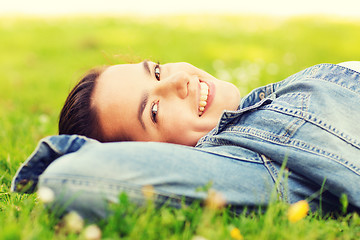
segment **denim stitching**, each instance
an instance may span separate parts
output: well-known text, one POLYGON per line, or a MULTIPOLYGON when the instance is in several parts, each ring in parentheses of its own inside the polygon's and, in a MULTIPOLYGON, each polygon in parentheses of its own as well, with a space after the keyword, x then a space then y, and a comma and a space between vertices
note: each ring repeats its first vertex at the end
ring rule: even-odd
MULTIPOLYGON (((82 178, 78 176, 68 175, 65 174, 61 176, 57 176, 42 178, 41 183, 56 182, 62 185, 85 186, 87 190, 91 185, 92 189, 96 188, 96 191, 100 191, 120 194, 121 192, 126 191, 126 193, 132 196, 133 199, 135 197, 144 201, 145 197, 142 192, 140 185, 134 185, 127 182, 123 184, 124 183, 116 183, 112 180, 107 181, 106 179, 100 179, 93 180, 87 177, 82 178)), ((170 194, 165 192, 159 192, 157 189, 155 192, 155 201, 164 203, 164 200, 171 199, 171 201, 176 200, 181 202, 181 197, 174 194, 170 194)))
POLYGON ((207 144, 201 148, 197 148, 195 149, 203 152, 210 153, 215 155, 222 156, 236 160, 247 161, 257 164, 263 164, 263 162, 261 158, 257 158, 244 156, 239 156, 226 152, 227 151, 224 152, 216 150, 212 150, 212 147, 224 146, 228 145, 235 146, 237 146, 233 144, 229 142, 229 143, 225 145, 223 144, 219 144, 216 139, 211 139, 209 143, 208 141, 207 144))
POLYGON ((335 161, 348 168, 355 172, 356 174, 360 175, 360 168, 350 163, 342 158, 338 155, 333 153, 328 152, 322 149, 304 142, 295 139, 285 142, 282 138, 282 136, 278 136, 270 133, 255 129, 243 127, 240 127, 237 129, 238 133, 242 133, 246 134, 250 136, 254 136, 260 139, 270 142, 285 146, 289 146, 302 150, 322 156, 330 159, 335 161))
POLYGON ((278 186, 276 188, 280 198, 280 200, 284 201, 288 203, 290 202, 290 198, 289 197, 287 193, 286 195, 286 190, 282 182, 283 181, 277 181, 280 180, 278 172, 276 168, 273 164, 271 159, 270 159, 264 155, 260 154, 262 155, 260 155, 264 162, 264 164, 273 180, 276 187, 276 183, 278 182, 278 186))
POLYGON ((296 111, 290 110, 286 108, 273 105, 268 105, 263 107, 265 109, 272 110, 292 116, 301 118, 313 124, 326 130, 334 135, 351 144, 357 148, 360 148, 360 144, 357 140, 352 138, 347 134, 332 126, 332 124, 328 124, 314 115, 313 115, 309 113, 304 113, 300 111, 296 111))

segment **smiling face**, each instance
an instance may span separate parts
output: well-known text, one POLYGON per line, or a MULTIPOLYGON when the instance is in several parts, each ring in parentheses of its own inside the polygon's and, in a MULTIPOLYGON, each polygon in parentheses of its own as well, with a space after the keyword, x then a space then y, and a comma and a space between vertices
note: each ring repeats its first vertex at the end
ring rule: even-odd
POLYGON ((219 80, 207 73, 187 63, 170 63, 161 65, 151 62, 145 61, 138 64, 130 64, 109 66, 99 77, 93 94, 91 103, 97 111, 99 123, 105 141, 118 141, 122 140, 141 141, 151 141, 166 142, 194 146, 199 139, 215 127, 221 115, 224 110, 234 110, 238 107, 240 96, 238 89, 231 83, 219 80))

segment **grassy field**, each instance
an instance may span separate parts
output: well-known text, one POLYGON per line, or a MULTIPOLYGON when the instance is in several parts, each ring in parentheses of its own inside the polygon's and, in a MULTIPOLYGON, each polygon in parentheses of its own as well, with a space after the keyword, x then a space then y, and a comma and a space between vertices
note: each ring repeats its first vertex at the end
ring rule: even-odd
MULTIPOLYGON (((100 65, 140 61, 146 58, 154 61, 167 62, 186 61, 211 73, 219 78, 237 83, 243 96, 254 88, 270 82, 278 81, 309 66, 319 63, 336 63, 351 60, 360 60, 360 20, 333 19, 328 17, 299 17, 286 19, 254 16, 190 16, 168 17, 90 17, 36 18, 4 17, 0 18, 0 220, 0 239, 81 239, 85 235, 69 234, 57 230, 58 220, 52 217, 34 195, 25 196, 9 193, 11 179, 20 165, 34 149, 40 138, 57 133, 58 114, 68 92, 82 74, 91 67, 100 65)), ((202 239, 241 239, 240 235, 231 235, 234 228, 239 229, 244 239, 360 239, 360 217, 356 214, 345 214, 336 218, 312 213, 300 222, 290 223, 286 217, 287 205, 277 202, 264 213, 255 213, 248 215, 233 216, 227 210, 215 211, 195 205, 181 210, 167 208, 155 209, 150 205, 141 209, 134 208, 123 196, 122 205, 116 208, 116 214, 106 223, 99 223, 105 239, 202 239)))

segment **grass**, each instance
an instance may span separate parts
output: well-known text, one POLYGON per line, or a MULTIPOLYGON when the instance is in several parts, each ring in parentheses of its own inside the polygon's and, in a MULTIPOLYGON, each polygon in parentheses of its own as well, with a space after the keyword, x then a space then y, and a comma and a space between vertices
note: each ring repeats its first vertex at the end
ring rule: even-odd
MULTIPOLYGON (((66 234, 56 231, 58 220, 48 213, 34 195, 10 194, 11 179, 20 165, 34 149, 40 138, 57 133, 58 113, 68 92, 82 74, 91 67, 98 65, 140 61, 145 58, 162 62, 187 61, 222 79, 237 83, 243 96, 252 89, 270 82, 278 81, 306 67, 323 62, 336 63, 351 60, 360 60, 360 20, 335 19, 320 16, 285 18, 276 18, 256 16, 198 16, 190 15, 169 17, 66 17, 48 18, 4 17, 0 18, 0 211, 0 239, 82 239, 82 234, 66 234)), ((291 224, 286 218, 287 205, 277 202, 266 211, 234 216, 226 209, 215 211, 195 205, 179 210, 167 207, 156 209, 150 204, 140 209, 133 206, 123 196, 122 205, 116 207, 116 214, 106 223, 100 223, 104 239, 195 239, 200 236, 210 239, 230 239, 231 228, 238 227, 245 239, 358 239, 360 235, 360 217, 353 212, 335 218, 312 213, 301 221, 291 224)))

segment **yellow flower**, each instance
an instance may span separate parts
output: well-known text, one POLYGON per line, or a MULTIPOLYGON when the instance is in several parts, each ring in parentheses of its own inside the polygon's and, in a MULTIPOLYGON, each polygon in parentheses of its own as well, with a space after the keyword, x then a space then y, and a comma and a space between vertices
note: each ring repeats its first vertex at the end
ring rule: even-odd
POLYGON ((233 239, 238 240, 243 240, 243 236, 241 234, 240 230, 238 228, 234 227, 231 231, 230 234, 233 239))
POLYGON ((291 222, 296 222, 304 218, 307 214, 309 210, 309 205, 306 200, 302 200, 293 204, 289 207, 287 217, 288 215, 288 220, 291 222))
POLYGON ((155 196, 155 190, 153 186, 151 185, 147 185, 143 186, 141 190, 143 195, 145 196, 145 198, 149 200, 154 198, 155 196))

